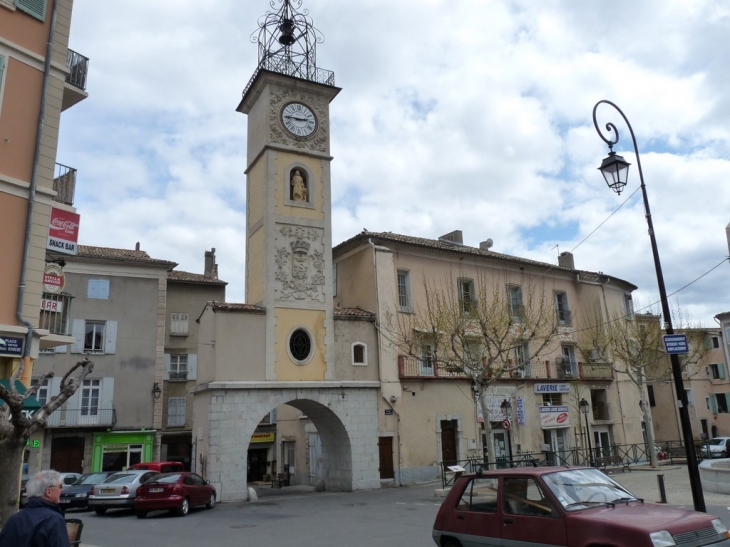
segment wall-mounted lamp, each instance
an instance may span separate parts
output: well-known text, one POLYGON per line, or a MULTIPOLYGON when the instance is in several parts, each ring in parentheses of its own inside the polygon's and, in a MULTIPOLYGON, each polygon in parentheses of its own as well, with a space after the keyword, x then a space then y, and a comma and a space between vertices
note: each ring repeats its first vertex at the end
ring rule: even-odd
POLYGON ((152 389, 152 395, 153 393, 155 399, 159 399, 160 398, 162 393, 162 389, 160 387, 158 382, 155 382, 152 389))
POLYGON ((391 403, 395 403, 397 399, 398 398, 394 395, 391 395, 389 399, 391 403))

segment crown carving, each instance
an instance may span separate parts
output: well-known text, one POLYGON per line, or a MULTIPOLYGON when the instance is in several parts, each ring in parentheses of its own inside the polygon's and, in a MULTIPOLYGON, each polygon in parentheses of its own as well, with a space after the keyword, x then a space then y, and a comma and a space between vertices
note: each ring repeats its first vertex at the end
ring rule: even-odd
POLYGON ((296 253, 299 252, 308 253, 310 246, 309 242, 299 240, 291 242, 291 246, 292 252, 296 253))

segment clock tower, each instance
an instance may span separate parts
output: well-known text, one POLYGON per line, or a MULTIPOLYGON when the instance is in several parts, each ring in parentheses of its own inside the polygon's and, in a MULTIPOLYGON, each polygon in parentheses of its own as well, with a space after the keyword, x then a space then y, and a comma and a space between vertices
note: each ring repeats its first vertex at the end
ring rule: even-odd
POLYGON ((330 150, 329 104, 340 91, 334 84, 334 72, 316 67, 316 45, 324 41, 305 11, 299 12, 301 0, 282 0, 278 11, 267 12, 259 21, 251 40, 258 43, 258 66, 246 87, 237 110, 248 115, 247 155, 246 270, 246 302, 266 309, 266 381, 334 381, 334 336, 333 319, 330 150))

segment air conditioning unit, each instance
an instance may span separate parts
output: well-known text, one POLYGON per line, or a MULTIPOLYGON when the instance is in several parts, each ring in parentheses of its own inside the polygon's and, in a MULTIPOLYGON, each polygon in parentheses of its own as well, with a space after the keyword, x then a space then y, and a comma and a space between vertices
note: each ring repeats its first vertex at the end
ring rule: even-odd
POLYGON ((524 378, 525 376, 525 371, 521 369, 518 369, 513 371, 513 377, 518 378, 524 378))
POLYGON ((598 351, 599 350, 594 349, 590 350, 589 359, 589 360, 594 361, 598 360, 599 356, 598 351))

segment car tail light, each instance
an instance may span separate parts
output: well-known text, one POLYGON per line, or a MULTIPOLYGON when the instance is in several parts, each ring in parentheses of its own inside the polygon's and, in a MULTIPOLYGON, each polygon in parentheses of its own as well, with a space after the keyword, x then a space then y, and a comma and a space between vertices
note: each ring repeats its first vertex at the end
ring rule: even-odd
POLYGON ((129 489, 126 485, 122 487, 121 494, 129 494, 129 489))
POLYGON ((178 485, 174 485, 171 489, 171 494, 178 495, 184 494, 182 488, 178 485))

